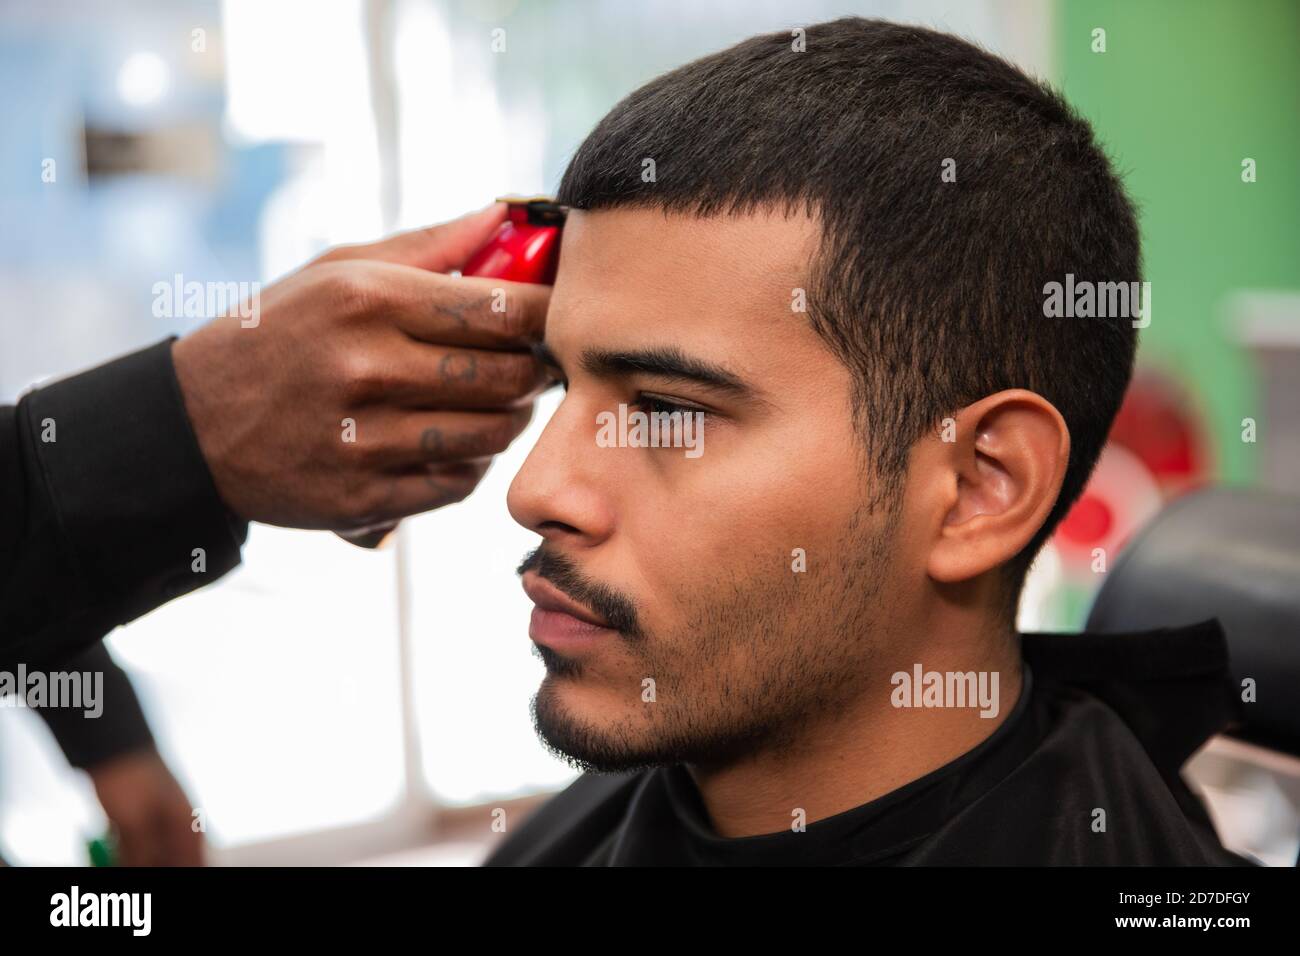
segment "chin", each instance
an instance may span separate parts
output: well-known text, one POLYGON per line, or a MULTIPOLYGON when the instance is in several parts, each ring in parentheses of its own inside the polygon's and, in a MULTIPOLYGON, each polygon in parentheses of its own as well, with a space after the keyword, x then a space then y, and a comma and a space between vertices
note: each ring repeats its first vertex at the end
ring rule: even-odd
POLYGON ((644 769, 662 763, 652 741, 648 747, 639 730, 648 731, 636 713, 613 702, 606 691, 583 688, 581 679, 547 676, 531 702, 534 727, 544 746, 555 756, 581 771, 607 773, 644 769))

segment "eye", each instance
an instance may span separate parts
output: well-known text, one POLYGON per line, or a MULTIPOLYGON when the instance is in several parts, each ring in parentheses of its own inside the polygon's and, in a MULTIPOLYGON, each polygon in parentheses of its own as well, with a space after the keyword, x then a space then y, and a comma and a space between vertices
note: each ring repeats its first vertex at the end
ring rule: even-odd
POLYGON ((648 414, 666 414, 679 413, 683 415, 692 414, 696 412, 707 415, 707 410, 699 406, 684 404, 657 395, 642 392, 638 393, 631 406, 648 414))

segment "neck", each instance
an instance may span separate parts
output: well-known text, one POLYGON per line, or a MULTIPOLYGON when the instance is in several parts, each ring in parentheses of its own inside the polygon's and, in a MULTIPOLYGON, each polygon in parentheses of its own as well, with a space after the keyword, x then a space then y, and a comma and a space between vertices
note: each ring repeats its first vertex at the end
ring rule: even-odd
MULTIPOLYGON (((785 741, 724 767, 689 767, 716 831, 724 837, 741 837, 789 830, 800 808, 806 824, 843 812, 882 796, 956 759, 992 735, 1013 710, 1022 689, 1022 671, 1018 641, 1004 630, 977 641, 937 641, 910 650, 877 671, 876 678, 845 706, 835 707, 809 721, 806 717, 785 741), (943 697, 944 706, 913 706, 928 685, 915 689, 915 664, 926 674, 952 672, 986 674, 985 688, 993 687, 991 675, 997 674, 996 715, 982 717, 979 703, 960 707, 943 697), (893 675, 903 673, 908 677, 894 682, 893 675), (974 646, 987 649, 972 653, 974 646)), ((955 632, 935 629, 929 633, 950 634, 955 632)), ((932 682, 928 702, 935 702, 932 682)))

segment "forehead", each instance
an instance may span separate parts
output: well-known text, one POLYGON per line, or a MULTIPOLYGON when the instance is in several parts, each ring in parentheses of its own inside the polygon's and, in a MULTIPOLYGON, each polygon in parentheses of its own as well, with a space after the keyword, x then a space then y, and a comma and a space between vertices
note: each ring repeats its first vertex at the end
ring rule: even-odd
POLYGON ((552 351, 567 364, 585 347, 634 348, 674 345, 688 352, 726 360, 740 373, 761 376, 829 356, 809 326, 806 314, 791 307, 803 296, 819 237, 817 223, 806 217, 763 213, 734 216, 701 217, 659 210, 622 208, 592 212, 572 211, 565 224, 558 274, 547 317, 546 340, 552 351))

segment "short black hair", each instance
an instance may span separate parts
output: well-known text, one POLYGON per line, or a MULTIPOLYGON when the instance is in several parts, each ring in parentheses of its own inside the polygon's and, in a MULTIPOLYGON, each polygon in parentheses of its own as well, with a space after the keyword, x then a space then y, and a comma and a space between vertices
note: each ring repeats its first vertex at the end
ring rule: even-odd
POLYGON ((846 18, 806 27, 803 52, 794 31, 757 36, 662 75, 618 102, 582 143, 564 172, 557 200, 583 211, 635 205, 707 216, 778 208, 819 218, 822 237, 807 289, 809 321, 835 354, 855 373, 854 424, 887 495, 897 494, 912 445, 951 413, 1000 389, 1024 388, 1042 395, 1060 411, 1071 433, 1070 461, 1057 502, 1039 533, 1008 567, 1014 597, 1033 558, 1087 483, 1131 377, 1137 337, 1131 318, 1048 318, 1044 306, 1049 281, 1137 282, 1142 269, 1134 208, 1089 125, 1055 92, 1004 60, 962 39, 932 30, 871 19, 846 18), (654 160, 654 181, 641 176, 646 157, 654 160))

